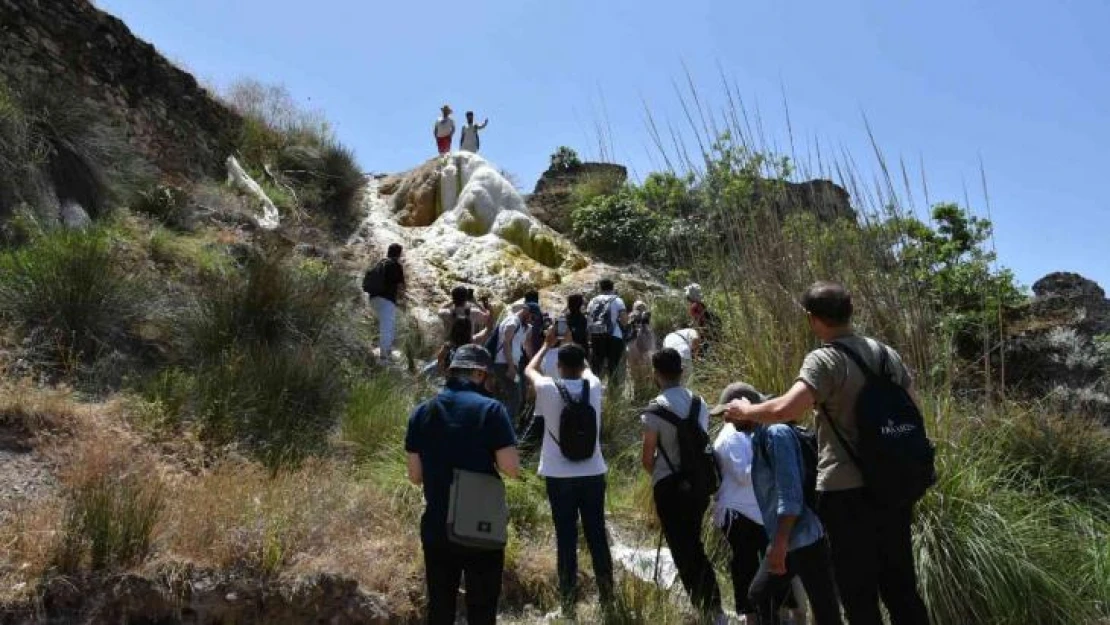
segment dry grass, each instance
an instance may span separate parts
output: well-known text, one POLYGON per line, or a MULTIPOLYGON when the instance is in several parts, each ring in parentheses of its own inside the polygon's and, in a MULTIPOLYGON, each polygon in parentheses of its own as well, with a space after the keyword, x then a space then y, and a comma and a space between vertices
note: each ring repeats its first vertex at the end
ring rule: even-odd
POLYGON ((11 382, 0 384, 0 432, 26 438, 28 443, 40 437, 64 433, 71 431, 78 417, 80 409, 75 403, 71 391, 66 388, 42 389, 26 378, 11 382))

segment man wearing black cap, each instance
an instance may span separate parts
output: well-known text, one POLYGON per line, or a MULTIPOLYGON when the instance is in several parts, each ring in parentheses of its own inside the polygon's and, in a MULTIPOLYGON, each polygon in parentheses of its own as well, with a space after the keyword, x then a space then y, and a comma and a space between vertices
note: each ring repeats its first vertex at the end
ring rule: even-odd
MULTIPOLYGON (((773 625, 779 622, 778 608, 793 576, 797 575, 801 578, 811 605, 817 625, 841 625, 840 612, 823 528, 814 511, 805 503, 804 486, 805 470, 800 442, 792 426, 781 424, 766 426, 750 421, 734 421, 737 430, 750 433, 753 456, 751 468, 751 481, 763 519, 763 524, 770 546, 749 588, 749 604, 756 609, 759 625, 773 625)), ((730 402, 743 398, 753 404, 761 404, 764 399, 752 386, 735 382, 726 388, 711 413, 717 416, 726 413, 730 402)))
POLYGON ((468 624, 495 624, 504 562, 504 550, 463 546, 449 540, 447 528, 450 493, 456 470, 496 475, 498 471, 515 478, 519 475, 519 462, 514 431, 504 405, 487 395, 485 386, 493 359, 481 346, 465 345, 457 349, 450 365, 448 382, 437 396, 419 405, 410 416, 405 440, 409 480, 423 488, 426 507, 421 520, 421 538, 425 560, 427 591, 427 623, 435 625, 449 625, 455 623, 455 606, 461 577, 465 575, 468 624))
MULTIPOLYGON (((612 599, 613 573, 604 513, 607 467, 603 458, 600 442, 602 403, 602 384, 587 366, 584 347, 569 342, 558 349, 558 379, 545 376, 540 369, 547 352, 554 348, 559 338, 554 326, 547 330, 544 343, 526 368, 526 375, 536 390, 536 411, 543 416, 544 429, 538 473, 544 477, 556 533, 558 582, 562 601, 562 617, 573 617, 577 591, 577 554, 579 517, 591 557, 601 600, 607 602, 612 599), (572 431, 561 422, 565 413, 571 419, 590 417, 586 427, 572 431), (571 415, 566 411, 578 407, 582 412, 571 415)), ((573 427, 579 422, 571 421, 566 425, 573 427)))

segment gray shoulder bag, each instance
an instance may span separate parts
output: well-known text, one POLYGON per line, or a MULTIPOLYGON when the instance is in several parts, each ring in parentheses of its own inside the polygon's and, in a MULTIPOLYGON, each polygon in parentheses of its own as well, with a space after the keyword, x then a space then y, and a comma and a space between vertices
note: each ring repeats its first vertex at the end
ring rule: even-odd
MULTIPOLYGON (((474 548, 492 550, 503 550, 507 544, 509 514, 504 483, 499 476, 455 468, 449 495, 449 504, 447 520, 447 535, 449 542, 457 545, 474 548)), ((478 425, 479 430, 484 422, 484 415, 478 425)), ((438 404, 433 404, 433 410, 438 412, 438 404)))

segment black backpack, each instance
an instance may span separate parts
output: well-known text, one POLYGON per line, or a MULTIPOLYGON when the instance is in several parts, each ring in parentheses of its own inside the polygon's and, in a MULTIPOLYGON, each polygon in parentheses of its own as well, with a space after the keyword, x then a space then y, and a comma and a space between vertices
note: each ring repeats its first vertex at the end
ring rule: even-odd
POLYGON ((372 297, 380 295, 385 289, 385 268, 388 261, 383 259, 365 273, 362 283, 362 290, 372 297))
MULTIPOLYGON (((471 319, 472 313, 470 306, 466 305, 460 312, 457 308, 452 308, 452 324, 448 340, 453 340, 455 337, 465 333, 466 337, 472 337, 473 333, 473 324, 471 319)), ((467 343, 471 340, 468 338, 467 343)))
MULTIPOLYGON (((816 434, 808 429, 793 425, 787 425, 793 433, 799 445, 802 460, 803 470, 802 482, 804 502, 811 510, 816 511, 816 486, 818 471, 818 448, 816 434)), ((766 437, 760 451, 766 458, 769 454, 766 448, 766 437)))
POLYGON ((679 468, 677 469, 664 448, 659 446, 659 452, 673 473, 680 476, 685 483, 683 487, 698 497, 709 497, 717 491, 721 482, 721 474, 708 432, 700 427, 699 419, 702 403, 701 398, 695 395, 692 400, 689 413, 686 419, 682 419, 671 411, 656 404, 650 405, 645 412, 656 415, 675 427, 679 452, 679 468))
POLYGON ((936 481, 935 460, 935 447, 928 437, 920 410, 906 389, 891 379, 888 369, 889 356, 886 346, 880 344, 881 358, 880 375, 875 373, 855 351, 843 344, 834 342, 826 345, 847 356, 861 371, 865 377, 865 382, 857 397, 855 410, 858 444, 855 449, 850 446, 823 406, 825 417, 842 446, 861 472, 868 492, 874 502, 881 505, 898 506, 911 504, 919 500, 936 481))
POLYGON ((610 312, 613 302, 617 299, 617 295, 612 295, 606 300, 599 299, 589 311, 588 324, 588 331, 590 335, 611 335, 613 328, 612 314, 610 312))
POLYGON ((558 445, 563 456, 570 461, 584 461, 593 457, 596 447, 598 435, 598 416, 590 401, 590 388, 588 380, 582 379, 582 395, 580 401, 574 401, 564 383, 558 379, 555 383, 565 405, 560 414, 559 437, 557 438, 548 430, 549 435, 558 445))

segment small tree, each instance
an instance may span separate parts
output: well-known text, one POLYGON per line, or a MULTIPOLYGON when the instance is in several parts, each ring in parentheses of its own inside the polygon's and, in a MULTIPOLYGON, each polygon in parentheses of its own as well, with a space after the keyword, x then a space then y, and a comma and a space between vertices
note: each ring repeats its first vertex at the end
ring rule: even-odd
POLYGON ((610 260, 623 261, 637 260, 650 263, 657 263, 663 259, 665 250, 664 239, 669 220, 649 210, 631 189, 622 189, 616 194, 597 197, 593 202, 576 208, 572 214, 573 239, 584 249, 610 260))
POLYGON ((567 146, 559 146, 550 158, 551 169, 557 171, 566 171, 580 167, 582 163, 576 151, 567 146))

